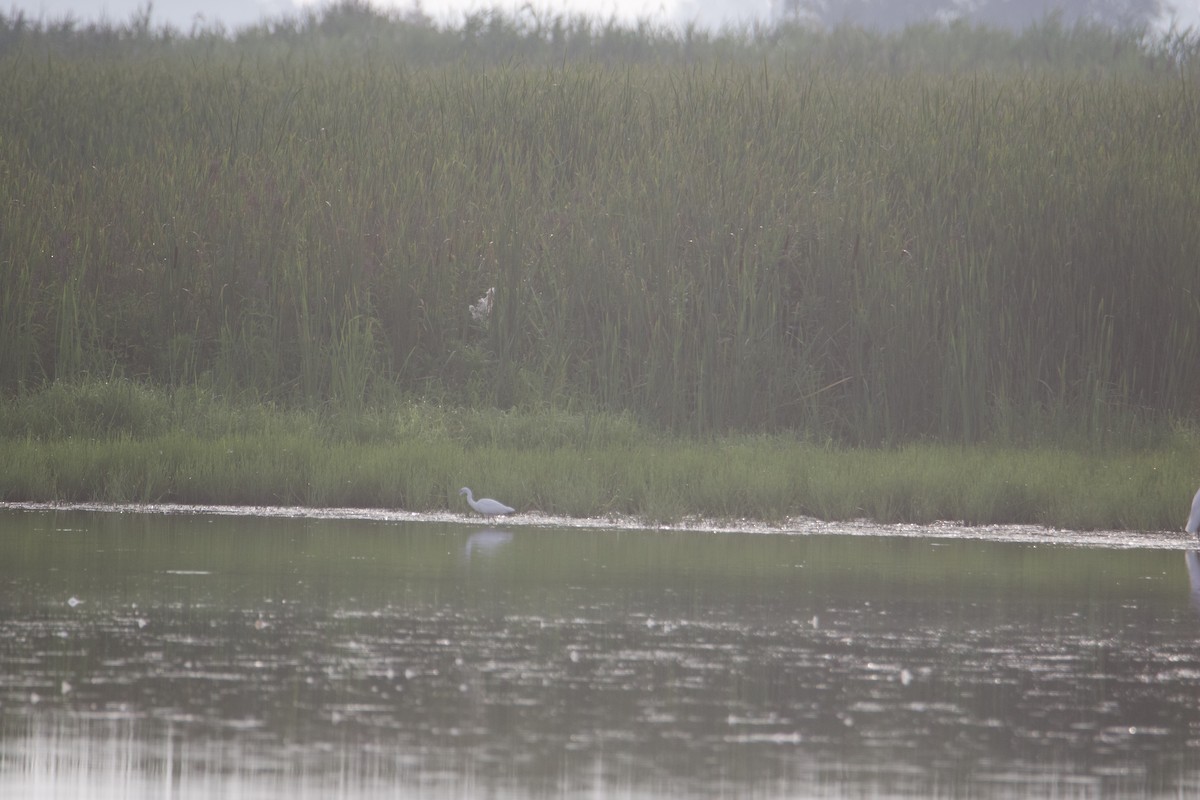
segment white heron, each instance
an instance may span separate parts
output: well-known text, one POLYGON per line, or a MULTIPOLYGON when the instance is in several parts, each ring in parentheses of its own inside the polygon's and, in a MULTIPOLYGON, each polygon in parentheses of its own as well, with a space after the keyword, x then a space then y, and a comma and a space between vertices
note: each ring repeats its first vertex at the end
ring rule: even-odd
POLYGON ((1185 530, 1189 533, 1196 533, 1200 532, 1200 490, 1198 490, 1192 502, 1190 514, 1185 530))
POLYGON ((466 494, 469 506, 484 517, 492 517, 514 513, 514 509, 496 500, 489 498, 483 498, 475 500, 471 489, 467 487, 460 488, 459 495, 466 494))

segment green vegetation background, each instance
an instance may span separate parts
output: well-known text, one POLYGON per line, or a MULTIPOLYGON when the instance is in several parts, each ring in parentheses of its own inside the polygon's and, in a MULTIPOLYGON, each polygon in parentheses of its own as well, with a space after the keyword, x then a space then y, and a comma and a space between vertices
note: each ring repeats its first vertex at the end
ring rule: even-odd
POLYGON ((1177 527, 1200 471, 1194 429, 1200 406, 1200 49, 1190 33, 1160 38, 1048 20, 1019 34, 965 27, 915 27, 894 35, 783 26, 712 34, 548 16, 481 13, 450 29, 352 3, 237 33, 156 31, 146 18, 104 28, 0 16, 0 179, 5 207, 0 243, 1 498, 447 506, 463 482, 523 507, 570 513, 859 516, 1043 522, 1081 526, 1177 527), (470 311, 494 287, 490 311, 470 311))

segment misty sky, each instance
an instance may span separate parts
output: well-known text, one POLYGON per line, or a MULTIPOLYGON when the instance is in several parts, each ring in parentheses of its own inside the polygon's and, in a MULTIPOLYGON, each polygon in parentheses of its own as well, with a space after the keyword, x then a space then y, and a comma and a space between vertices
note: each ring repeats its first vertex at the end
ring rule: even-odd
MULTIPOLYGON (((612 17, 629 21, 644 18, 675 25, 691 22, 710 28, 770 18, 773 0, 542 0, 531 5, 553 13, 578 12, 606 19, 612 17)), ((185 32, 198 23, 204 27, 218 22, 228 29, 236 29, 266 18, 275 18, 313 5, 317 0, 156 0, 153 4, 152 23, 168 23, 185 32)), ((81 22, 100 20, 127 22, 139 8, 144 8, 147 0, 8 0, 7 11, 21 10, 34 19, 55 20, 68 15, 81 22)), ((458 23, 466 13, 483 9, 498 8, 518 13, 519 9, 530 4, 527 0, 424 0, 419 4, 424 12, 440 21, 458 23)), ((1200 28, 1200 0, 1170 0, 1174 18, 1180 26, 1200 28)), ((413 0, 373 0, 373 6, 411 8, 413 0)))

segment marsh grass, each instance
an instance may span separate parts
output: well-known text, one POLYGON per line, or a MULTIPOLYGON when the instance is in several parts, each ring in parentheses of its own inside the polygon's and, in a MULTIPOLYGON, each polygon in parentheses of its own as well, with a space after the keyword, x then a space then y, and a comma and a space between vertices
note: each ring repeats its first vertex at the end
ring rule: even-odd
POLYGON ((1077 451, 1045 447, 962 446, 926 443, 889 448, 844 448, 788 436, 736 435, 699 439, 657 433, 625 416, 467 410, 420 404, 362 411, 353 426, 345 416, 300 409, 267 410, 258 403, 232 404, 209 395, 170 392, 129 383, 82 386, 73 394, 60 384, 48 391, 47 403, 9 398, 0 407, 4 459, 0 464, 0 499, 8 501, 88 501, 400 508, 418 511, 465 508, 456 491, 464 484, 503 499, 521 510, 576 516, 633 515, 653 524, 691 517, 777 521, 796 516, 920 523, 954 519, 973 524, 1024 523, 1084 529, 1179 529, 1200 468, 1196 431, 1180 428, 1151 448, 1077 451))
POLYGON ((6 191, 0 238, 0 495, 7 499, 71 499, 461 508, 457 487, 467 484, 526 509, 577 515, 870 518, 888 521, 1030 522, 1078 527, 1169 528, 1200 473, 1194 429, 1200 407, 1200 197, 1198 41, 1185 34, 1153 42, 1134 33, 1048 22, 1021 33, 919 26, 893 35, 786 27, 705 35, 550 16, 479 14, 452 30, 351 3, 231 35, 155 30, 146 17, 116 28, 37 24, 0 14, 0 183, 6 191), (494 288, 488 314, 470 312, 494 288))
POLYGON ((119 377, 363 419, 360 410, 406 398, 483 409, 562 409, 584 420, 628 413, 652 427, 695 435, 789 431, 855 446, 930 440, 1132 445, 1165 420, 1195 418, 1200 354, 1200 207, 1195 43, 1185 37, 1155 44, 1130 33, 1046 23, 1021 33, 921 26, 888 37, 859 31, 754 30, 717 35, 601 25, 583 20, 481 14, 453 31, 351 4, 227 37, 157 31, 142 19, 110 36, 94 28, 36 26, 5 16, 0 42, 1 158, 7 195, 0 245, 0 387, 20 395, 59 380, 119 377), (492 286, 496 304, 482 323, 467 310, 492 286))

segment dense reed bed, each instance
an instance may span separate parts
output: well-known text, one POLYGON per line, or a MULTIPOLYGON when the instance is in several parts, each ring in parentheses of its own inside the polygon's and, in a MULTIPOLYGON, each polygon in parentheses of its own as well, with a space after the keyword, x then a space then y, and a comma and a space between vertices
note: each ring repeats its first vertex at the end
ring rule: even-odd
POLYGON ((0 386, 16 393, 83 376, 124 377, 288 404, 353 410, 415 397, 477 408, 545 407, 631 414, 649 425, 691 433, 789 431, 850 444, 996 438, 1019 443, 1047 435, 1093 442, 1128 435, 1145 419, 1194 418, 1200 408, 1200 146, 1200 74, 1186 40, 1152 46, 1123 34, 1045 26, 1020 36, 962 28, 914 30, 892 37, 785 29, 722 37, 576 25, 577 49, 563 30, 484 15, 462 30, 455 62, 423 64, 404 36, 447 34, 353 5, 230 38, 155 34, 146 26, 107 41, 85 31, 21 30, 7 17, 0 67, 0 147, 6 210, 0 236, 0 386), (938 68, 955 52, 986 62, 967 74, 938 68), (643 48, 623 64, 615 33, 643 48), (96 46, 74 52, 55 43, 71 35, 96 46), (493 303, 470 311, 494 286, 493 303))
POLYGON ((1147 41, 1132 33, 1045 23, 1021 34, 932 25, 892 35, 786 27, 710 34, 549 17, 480 14, 453 30, 351 4, 237 33, 156 31, 146 19, 107 29, 0 17, 0 433, 0 498, 458 507, 457 487, 474 484, 523 508, 570 514, 871 517, 892 521, 1034 522, 1075 527, 1173 528, 1200 474, 1195 433, 1200 407, 1200 69, 1194 37, 1147 41))
POLYGON ((798 515, 840 520, 866 517, 885 522, 1029 523, 1080 529, 1180 530, 1200 471, 1200 450, 1195 429, 1178 429, 1147 450, 1107 448, 1102 455, 1050 447, 963 446, 927 443, 891 448, 839 448, 781 436, 729 435, 705 440, 672 436, 637 423, 629 415, 451 409, 424 403, 349 415, 228 402, 189 388, 170 392, 123 382, 57 385, 40 394, 0 402, 0 436, 6 456, 0 462, 0 501, 79 501, 268 504, 468 511, 457 491, 464 483, 524 510, 576 516, 633 515, 652 522, 694 517, 778 521, 798 515))

